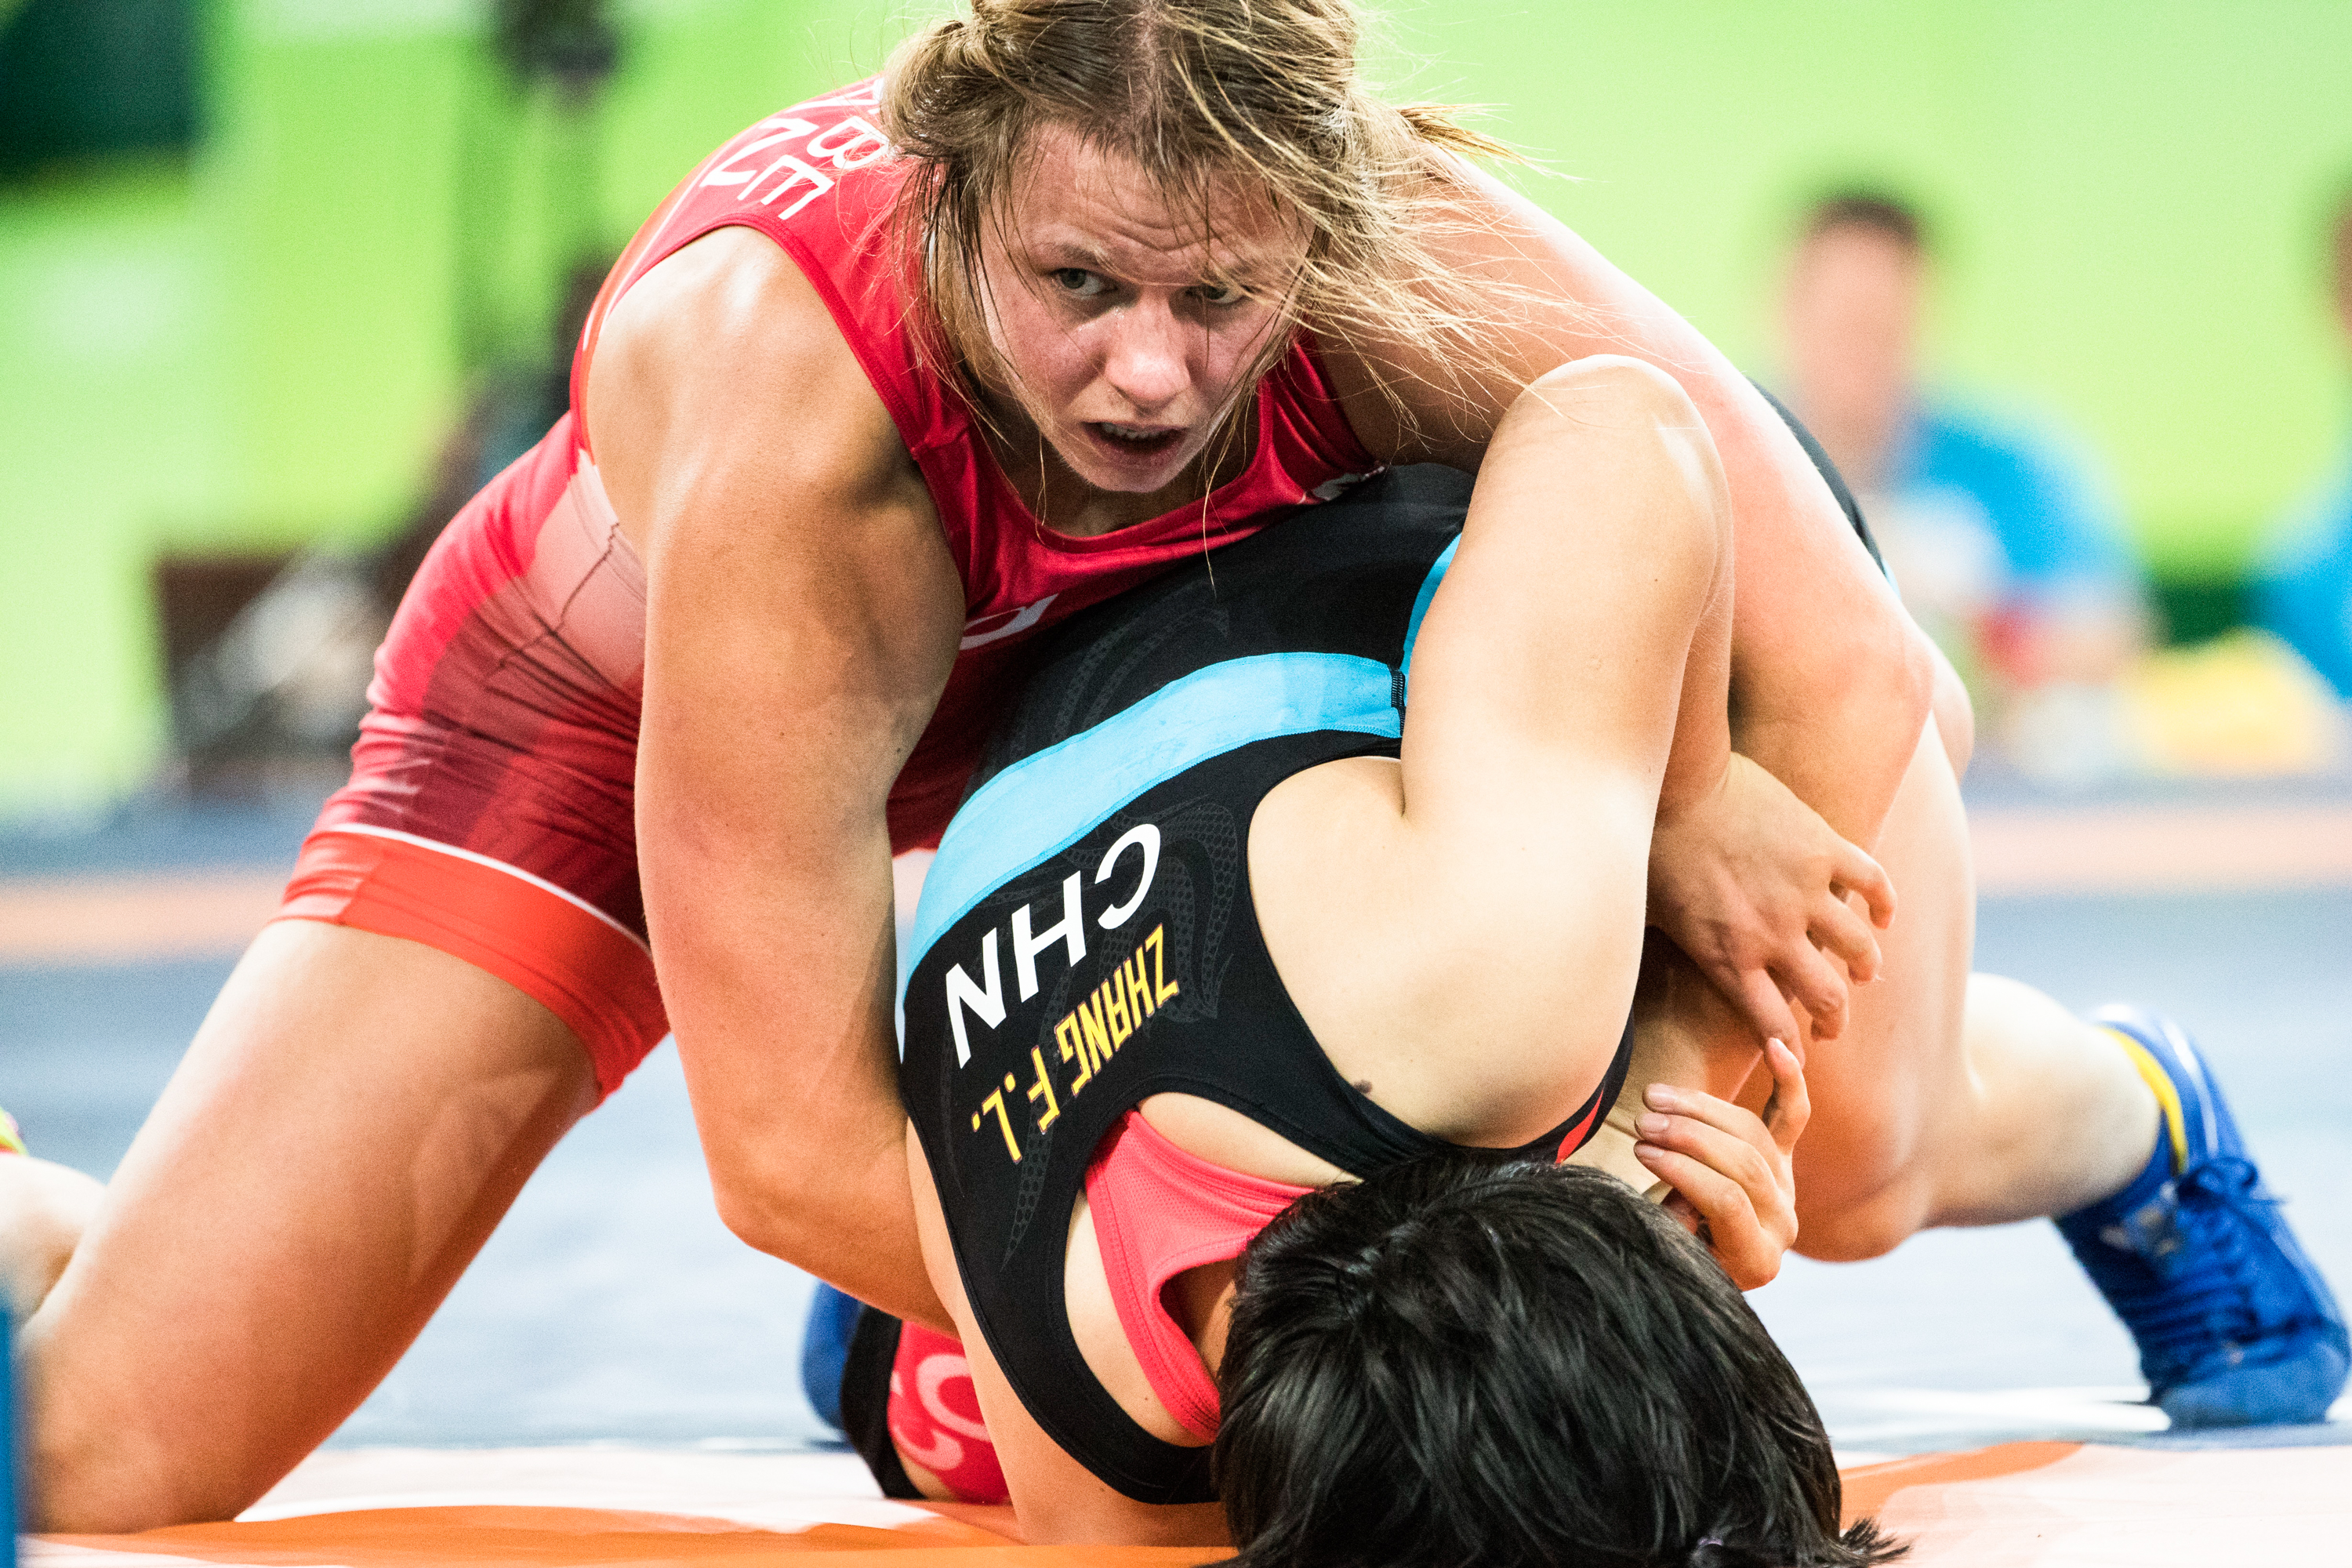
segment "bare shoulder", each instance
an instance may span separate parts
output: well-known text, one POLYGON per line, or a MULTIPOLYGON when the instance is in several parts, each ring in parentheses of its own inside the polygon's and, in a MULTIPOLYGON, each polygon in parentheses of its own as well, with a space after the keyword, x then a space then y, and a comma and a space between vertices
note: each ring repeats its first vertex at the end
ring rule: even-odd
POLYGON ((790 256, 756 231, 732 226, 706 235, 656 265, 615 303, 598 340, 584 400, 592 441, 630 542, 644 552, 665 519, 679 514, 680 486, 705 491, 786 481, 810 504, 905 504, 921 492, 919 479, 886 409, 822 299, 790 256))
POLYGON ((1627 354, 1674 366, 1690 361, 1690 333, 1671 312, 1537 203, 1483 169, 1442 154, 1415 205, 1418 235, 1433 277, 1446 279, 1443 297, 1429 301, 1437 311, 1466 316, 1460 337, 1476 341, 1477 350, 1441 359, 1424 343, 1371 336, 1326 351, 1327 365, 1350 420, 1369 448, 1390 461, 1435 460, 1476 472, 1496 426, 1528 384, 1566 362, 1598 353, 1627 354))

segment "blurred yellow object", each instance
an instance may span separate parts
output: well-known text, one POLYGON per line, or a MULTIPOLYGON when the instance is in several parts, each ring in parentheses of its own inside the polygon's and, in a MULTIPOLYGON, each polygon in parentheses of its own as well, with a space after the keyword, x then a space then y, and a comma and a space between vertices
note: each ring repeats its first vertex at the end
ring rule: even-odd
POLYGON ((2242 628, 2195 647, 2161 649, 2147 656, 2122 679, 2126 725, 2148 769, 2161 773, 2235 777, 2326 771, 2346 754, 2347 715, 2326 683, 2289 646, 2264 630, 2242 628))

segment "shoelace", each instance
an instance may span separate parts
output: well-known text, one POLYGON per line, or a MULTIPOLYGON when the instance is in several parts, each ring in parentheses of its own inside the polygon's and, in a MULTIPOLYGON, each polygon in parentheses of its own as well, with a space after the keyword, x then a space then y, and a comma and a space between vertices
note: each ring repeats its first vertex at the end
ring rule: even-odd
POLYGON ((2261 1327, 2253 1301, 2258 1262, 2253 1242, 2267 1228, 2252 1211, 2276 1207, 2279 1201, 2258 1189, 2258 1174, 2249 1160, 2220 1154, 2190 1167, 2170 1184, 2154 1225, 2134 1224, 2144 1280, 2116 1281, 2115 1305, 2133 1329, 2158 1384, 2189 1371, 2203 1355, 2222 1345, 2253 1339, 2261 1327), (2184 1272, 2173 1273, 2163 1268, 2157 1247, 2173 1240, 2194 1259, 2184 1272))

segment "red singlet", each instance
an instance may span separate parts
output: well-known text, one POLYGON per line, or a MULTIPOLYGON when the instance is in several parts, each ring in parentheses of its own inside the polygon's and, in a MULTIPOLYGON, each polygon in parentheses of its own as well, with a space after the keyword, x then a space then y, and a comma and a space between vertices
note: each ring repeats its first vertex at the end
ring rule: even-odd
MULTIPOLYGON (((459 512, 425 559, 379 653, 351 782, 329 801, 305 847, 279 915, 328 921, 428 942, 509 980, 551 1008, 583 1037, 608 1094, 667 1030, 648 953, 634 837, 633 785, 644 655, 646 574, 619 530, 581 425, 570 415, 459 512)), ((1256 391, 1257 445, 1247 469, 1198 503, 1097 538, 1066 537, 1038 522, 1001 472, 958 393, 919 368, 889 218, 908 170, 873 122, 878 86, 870 80, 761 121, 714 153, 658 208, 617 263, 589 321, 572 371, 575 410, 605 313, 634 280, 688 242, 724 226, 752 227, 786 250, 824 300, 919 468, 966 589, 966 636, 934 717, 892 790, 887 809, 895 850, 936 844, 995 717, 1024 643, 1041 630, 1195 553, 1247 536, 1269 510, 1329 496, 1378 465, 1355 438, 1308 345, 1296 342, 1256 391)))

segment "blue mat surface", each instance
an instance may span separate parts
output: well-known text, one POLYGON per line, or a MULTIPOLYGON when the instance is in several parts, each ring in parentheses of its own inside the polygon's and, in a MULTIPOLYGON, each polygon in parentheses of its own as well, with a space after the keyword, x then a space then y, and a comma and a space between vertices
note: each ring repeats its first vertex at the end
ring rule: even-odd
MULTIPOLYGON (((793 1376, 806 1279, 736 1244, 714 1215, 674 1051, 667 1047, 558 1149, 418 1345, 338 1436, 338 1444, 506 1444, 600 1439, 792 1446, 824 1440, 793 1376)), ((2126 998, 2172 1011, 2200 1033, 2314 1258, 2339 1284, 2352 1279, 2352 889, 2286 894, 1988 900, 1980 912, 1979 967, 2024 979, 2080 1008, 2126 998)), ((1806 1377, 1843 1448, 1902 1454, 2044 1436, 2147 1441, 2162 1421, 2139 1405, 2133 1350, 2046 1224, 1921 1236, 1887 1259, 1847 1267, 1793 1260, 1782 1279, 1752 1298, 1806 1377)), ((104 1176, 113 1167, 228 969, 225 960, 91 967, 0 967, 0 1095, 40 1152, 104 1176)), ((0 874, 25 876, 287 862, 309 816, 289 810, 129 821, 77 839, 0 839, 0 874)), ((2336 1441, 2344 1429, 2324 1427, 2262 1441, 2336 1441)))

